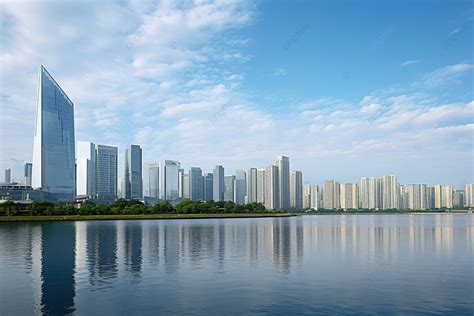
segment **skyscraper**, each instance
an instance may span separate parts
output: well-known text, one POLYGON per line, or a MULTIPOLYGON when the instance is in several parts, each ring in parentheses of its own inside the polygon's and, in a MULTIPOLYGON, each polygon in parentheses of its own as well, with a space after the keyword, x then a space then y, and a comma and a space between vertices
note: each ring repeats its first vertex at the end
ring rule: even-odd
POLYGON ((296 209, 302 209, 303 207, 303 181, 302 172, 300 171, 291 171, 290 178, 290 207, 296 209))
POLYGON ((234 175, 224 176, 224 184, 225 188, 224 195, 224 201, 231 201, 235 202, 234 199, 234 195, 235 185, 234 180, 235 182, 235 177, 234 175))
POLYGON ((176 201, 179 197, 179 171, 181 166, 180 162, 172 160, 166 160, 160 163, 160 173, 159 177, 160 179, 159 190, 160 194, 159 195, 161 199, 165 199, 169 201, 176 201))
POLYGON ((405 192, 404 196, 406 197, 406 201, 405 205, 400 206, 400 208, 405 208, 411 210, 423 210, 427 209, 427 199, 426 201, 427 193, 426 194, 427 188, 426 184, 409 184, 404 186, 404 192, 405 192))
POLYGON ((324 209, 338 209, 340 206, 340 191, 339 183, 334 180, 325 180, 324 182, 323 195, 323 199, 324 209))
POLYGON ((204 200, 208 201, 213 200, 213 174, 211 173, 205 173, 203 177, 204 179, 204 200))
POLYGON ((389 175, 382 178, 382 209, 399 209, 399 190, 398 192, 399 187, 397 181, 397 177, 393 175, 389 175))
POLYGON ((257 202, 257 169, 255 168, 250 168, 248 173, 247 182, 247 201, 248 203, 257 202))
POLYGON ((464 196, 465 206, 472 207, 474 207, 474 184, 467 184, 465 185, 464 196))
POLYGON ((341 183, 340 186, 340 207, 343 209, 358 209, 359 207, 359 193, 358 186, 357 184, 349 183, 341 183))
POLYGON ((190 179, 189 174, 184 174, 183 172, 182 184, 183 182, 183 199, 190 199, 190 179))
POLYGON ((25 185, 27 186, 31 186, 32 182, 32 163, 25 163, 24 168, 25 185))
POLYGON ((96 157, 95 144, 88 141, 77 141, 76 160, 76 184, 77 196, 95 196, 96 192, 96 157))
POLYGON ((9 183, 13 182, 11 180, 11 169, 9 168, 10 169, 5 169, 4 174, 4 181, 5 183, 9 183))
POLYGON ((160 185, 160 167, 159 163, 153 163, 148 165, 148 194, 149 196, 157 199, 160 197, 159 193, 161 192, 159 191, 160 185))
POLYGON ((216 166, 213 173, 213 200, 216 201, 224 201, 224 194, 225 190, 224 179, 224 170, 223 166, 216 166))
POLYGON ((96 179, 95 178, 96 190, 96 197, 99 199, 103 199, 114 200, 117 198, 118 174, 118 147, 105 145, 96 145, 96 169, 95 173, 96 179))
POLYGON ((178 194, 180 199, 183 199, 184 197, 184 169, 180 168, 179 170, 178 168, 178 194))
POLYGON ((203 183, 204 185, 203 179, 202 172, 201 168, 197 167, 191 167, 189 171, 189 183, 190 199, 193 200, 197 201, 199 200, 203 200, 203 183))
POLYGON ((74 107, 72 102, 61 88, 43 66, 40 66, 39 75, 39 82, 38 97, 36 105, 35 132, 34 136, 32 186, 34 188, 39 188, 50 193, 57 200, 63 202, 74 202, 76 195, 75 162, 74 107))
POLYGON ((272 165, 265 168, 265 193, 264 204, 267 209, 280 209, 280 200, 279 193, 280 195, 279 182, 280 184, 279 177, 279 171, 277 166, 272 165))
POLYGON ((246 172, 242 170, 236 170, 235 173, 234 198, 234 202, 238 204, 245 204, 245 202, 247 194, 247 181, 246 172))
POLYGON ((449 209, 453 207, 453 186, 451 185, 436 185, 434 186, 435 196, 435 208, 439 209, 440 208, 447 208, 449 209))
POLYGON ((264 204, 265 202, 265 169, 257 169, 257 202, 264 204))
POLYGON ((285 156, 278 156, 276 160, 276 166, 278 167, 279 177, 279 188, 280 192, 279 193, 280 204, 279 208, 286 209, 290 207, 290 171, 289 158, 285 156))
POLYGON ((143 199, 142 170, 142 150, 139 145, 131 145, 125 150, 124 161, 124 188, 122 189, 125 199, 143 199))

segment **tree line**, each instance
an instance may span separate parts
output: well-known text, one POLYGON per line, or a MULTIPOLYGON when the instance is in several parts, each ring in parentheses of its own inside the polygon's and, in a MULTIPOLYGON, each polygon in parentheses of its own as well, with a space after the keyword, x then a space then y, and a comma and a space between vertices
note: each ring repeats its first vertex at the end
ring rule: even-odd
POLYGON ((175 206, 166 200, 160 202, 149 206, 138 200, 131 200, 119 199, 109 204, 95 204, 90 202, 86 202, 77 207, 71 204, 55 204, 48 201, 34 201, 29 204, 24 204, 11 201, 0 203, 0 216, 25 215, 33 216, 42 215, 115 215, 160 214, 191 214, 208 213, 212 214, 227 213, 257 213, 278 212, 274 210, 266 210, 263 204, 254 202, 242 205, 229 201, 192 201, 188 199, 184 199, 175 206))

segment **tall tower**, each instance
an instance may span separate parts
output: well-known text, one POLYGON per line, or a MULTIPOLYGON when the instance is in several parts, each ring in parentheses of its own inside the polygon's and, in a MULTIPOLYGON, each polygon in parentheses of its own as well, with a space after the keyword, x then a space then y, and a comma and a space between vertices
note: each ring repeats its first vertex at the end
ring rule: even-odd
POLYGON ((302 209, 303 207, 303 179, 302 172, 300 171, 292 171, 290 177, 290 207, 293 208, 298 209, 302 209))
POLYGON ((142 150, 139 145, 130 145, 125 152, 125 156, 124 183, 123 194, 126 199, 143 199, 142 173, 142 150))
POLYGON ((247 182, 247 201, 248 203, 257 202, 257 169, 255 168, 250 168, 248 173, 247 182))
POLYGON ((267 209, 280 209, 280 199, 279 195, 280 191, 279 186, 280 181, 279 180, 279 171, 277 166, 272 165, 265 168, 265 191, 264 204, 267 209))
POLYGON ((224 194, 225 190, 224 179, 224 170, 223 166, 216 166, 213 173, 213 200, 216 201, 224 201, 224 194))
POLYGON ((75 143, 74 120, 74 106, 72 102, 53 78, 42 65, 40 66, 39 73, 39 86, 36 107, 35 129, 33 153, 32 187, 39 188, 50 193, 57 200, 61 202, 74 202, 76 194, 75 165, 75 143))
POLYGON ((278 167, 279 179, 279 208, 284 209, 288 209, 290 206, 290 173, 289 158, 285 156, 278 156, 276 160, 276 166, 278 167))

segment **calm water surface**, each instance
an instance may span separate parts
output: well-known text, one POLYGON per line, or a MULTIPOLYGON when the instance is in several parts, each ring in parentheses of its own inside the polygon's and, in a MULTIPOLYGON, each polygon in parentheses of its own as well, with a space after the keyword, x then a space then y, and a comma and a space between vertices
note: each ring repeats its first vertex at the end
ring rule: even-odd
POLYGON ((0 224, 0 315, 55 314, 100 315, 123 314, 283 314, 343 313, 348 314, 404 314, 423 313, 446 314, 472 314, 474 309, 474 215, 343 215, 339 216, 304 216, 287 218, 188 220, 107 221, 0 224))

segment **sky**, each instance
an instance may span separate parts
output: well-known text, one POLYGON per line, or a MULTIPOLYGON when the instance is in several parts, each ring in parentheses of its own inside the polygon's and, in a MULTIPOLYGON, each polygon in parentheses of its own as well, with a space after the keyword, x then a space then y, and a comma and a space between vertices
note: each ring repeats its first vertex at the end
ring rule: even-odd
POLYGON ((304 183, 320 183, 327 178, 343 182, 358 182, 361 177, 396 174, 400 183, 452 184, 459 188, 474 181, 473 1, 300 1, 140 1, 1 1, 0 7, 0 170, 12 167, 14 180, 22 181, 21 161, 32 161, 35 107, 38 84, 38 67, 43 64, 74 103, 76 139, 118 146, 120 157, 128 144, 141 144, 144 164, 166 159, 179 160, 183 167, 199 166, 209 173, 217 163, 223 165, 229 175, 235 170, 274 164, 277 155, 289 155, 291 169, 303 171, 304 183))

